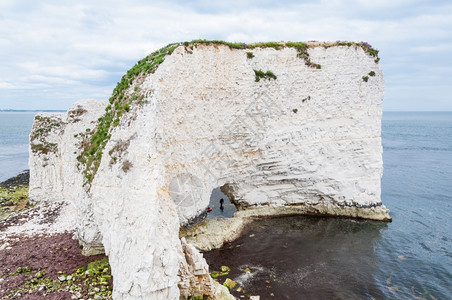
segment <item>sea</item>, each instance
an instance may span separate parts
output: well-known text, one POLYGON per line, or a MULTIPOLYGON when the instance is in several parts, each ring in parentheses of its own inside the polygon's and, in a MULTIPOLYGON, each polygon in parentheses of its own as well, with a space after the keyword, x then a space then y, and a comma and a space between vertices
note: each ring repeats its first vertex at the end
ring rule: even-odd
MULTIPOLYGON (((234 292, 235 296, 246 299, 251 295, 259 295, 261 299, 452 299, 452 112, 384 112, 382 126, 384 173, 382 180, 382 201, 390 211, 393 220, 389 223, 338 218, 326 218, 301 216, 267 219, 254 222, 245 231, 239 239, 219 249, 204 253, 212 270, 219 270, 221 266, 228 266, 231 270, 227 277, 237 282, 241 288, 234 292)), ((28 138, 35 113, 0 112, 0 182, 28 168, 28 138)))
POLYGON ((36 112, 0 112, 0 182, 17 175, 21 172, 28 169, 29 136, 36 112))

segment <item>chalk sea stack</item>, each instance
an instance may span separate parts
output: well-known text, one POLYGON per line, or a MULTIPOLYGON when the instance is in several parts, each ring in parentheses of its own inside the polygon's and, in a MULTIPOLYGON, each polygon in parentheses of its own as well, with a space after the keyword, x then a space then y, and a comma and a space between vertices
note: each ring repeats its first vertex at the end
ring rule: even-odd
MULTIPOLYGON (((382 170, 381 122, 384 81, 377 51, 366 43, 332 42, 243 44, 201 40, 169 45, 141 60, 122 77, 108 102, 86 100, 75 103, 67 113, 44 113, 37 115, 30 136, 30 200, 35 201, 66 201, 73 204, 77 211, 76 236, 87 255, 104 251, 108 255, 114 279, 114 299, 176 299, 204 295, 219 299, 228 298, 226 289, 212 281, 204 258, 189 241, 197 239, 191 228, 202 229, 211 191, 220 186, 238 208, 234 217, 224 222, 243 222, 257 216, 302 214, 390 220, 389 212, 382 203, 380 197, 382 170)), ((217 242, 217 246, 241 230, 233 226, 223 226, 224 232, 217 242)))

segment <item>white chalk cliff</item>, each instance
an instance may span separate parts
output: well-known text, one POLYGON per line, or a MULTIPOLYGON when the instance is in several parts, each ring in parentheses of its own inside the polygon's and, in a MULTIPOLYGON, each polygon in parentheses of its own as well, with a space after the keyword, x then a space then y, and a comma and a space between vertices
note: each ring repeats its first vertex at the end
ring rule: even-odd
POLYGON ((65 114, 42 114, 37 117, 30 136, 30 198, 36 201, 68 200, 77 208, 77 237, 88 252, 104 247, 112 268, 115 299, 178 299, 193 295, 207 295, 221 299, 227 293, 214 284, 208 273, 208 266, 200 253, 179 235, 181 227, 191 225, 203 218, 213 188, 222 187, 239 208, 236 218, 273 214, 311 214, 354 217, 390 221, 389 213, 380 200, 380 181, 382 174, 381 118, 384 83, 382 71, 373 52, 361 44, 313 43, 299 47, 281 44, 278 49, 266 46, 244 46, 240 49, 217 43, 189 43, 171 46, 170 50, 143 60, 123 78, 122 87, 116 89, 110 102, 85 101, 77 103, 65 114))

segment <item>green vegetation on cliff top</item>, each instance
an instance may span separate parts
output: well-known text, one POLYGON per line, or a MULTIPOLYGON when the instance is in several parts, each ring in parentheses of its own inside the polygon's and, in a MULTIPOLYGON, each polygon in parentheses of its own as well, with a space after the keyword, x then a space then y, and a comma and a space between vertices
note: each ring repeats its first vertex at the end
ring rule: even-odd
POLYGON ((171 44, 153 53, 139 61, 124 75, 113 91, 112 95, 109 100, 110 104, 106 107, 104 115, 98 119, 97 127, 92 131, 92 135, 82 145, 82 152, 77 158, 80 163, 84 166, 83 172, 87 183, 91 183, 100 164, 101 157, 106 144, 111 136, 110 134, 111 128, 119 125, 120 119, 123 114, 129 112, 132 104, 143 104, 142 99, 137 93, 130 94, 126 93, 128 89, 135 79, 140 76, 144 76, 150 73, 154 73, 158 67, 164 60, 166 56, 171 54, 180 44, 171 44))
MULTIPOLYGON (((305 60, 306 65, 320 70, 321 66, 310 61, 308 50, 309 48, 320 47, 347 46, 356 48, 360 47, 370 56, 376 57, 375 62, 378 63, 378 50, 373 49, 370 45, 364 42, 359 43, 353 42, 339 42, 328 43, 310 42, 306 43, 302 42, 268 42, 248 44, 244 43, 233 43, 217 40, 192 40, 194 41, 170 44, 151 54, 137 62, 121 79, 117 84, 109 100, 110 104, 106 107, 104 115, 98 119, 97 127, 92 130, 87 130, 88 134, 85 134, 85 140, 81 143, 82 152, 77 158, 81 165, 82 170, 86 180, 85 184, 91 183, 99 167, 104 148, 111 136, 112 127, 118 126, 122 116, 130 111, 134 105, 144 105, 143 94, 137 93, 140 89, 136 87, 132 94, 128 90, 133 82, 138 79, 144 80, 146 75, 154 73, 167 55, 171 55, 178 46, 193 47, 203 44, 210 45, 214 44, 225 45, 232 49, 239 49, 272 48, 279 50, 287 47, 297 49, 298 53, 298 57, 305 60)), ((245 53, 249 58, 250 54, 245 53)))

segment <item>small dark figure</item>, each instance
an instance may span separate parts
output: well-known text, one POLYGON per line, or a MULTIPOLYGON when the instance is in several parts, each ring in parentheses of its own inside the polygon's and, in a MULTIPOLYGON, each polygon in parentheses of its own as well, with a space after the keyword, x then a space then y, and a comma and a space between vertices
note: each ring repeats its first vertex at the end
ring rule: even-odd
POLYGON ((224 210, 223 203, 224 205, 224 200, 222 197, 220 200, 220 209, 223 210, 224 210))

